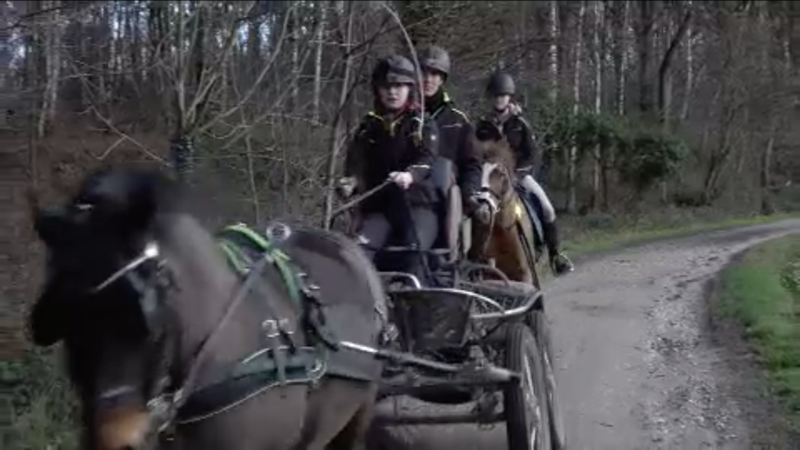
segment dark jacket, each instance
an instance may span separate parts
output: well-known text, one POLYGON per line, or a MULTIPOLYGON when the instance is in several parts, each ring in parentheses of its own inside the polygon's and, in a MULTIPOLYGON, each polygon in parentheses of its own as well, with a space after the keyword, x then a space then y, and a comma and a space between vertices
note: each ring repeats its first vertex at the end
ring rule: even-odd
POLYGON ((458 169, 457 178, 464 200, 481 189, 481 160, 474 147, 472 138, 474 130, 466 115, 454 107, 454 103, 444 91, 440 90, 433 98, 427 98, 425 105, 427 113, 436 121, 440 135, 439 154, 453 161, 458 169))
POLYGON ((538 163, 536 160, 537 155, 534 147, 532 127, 520 116, 515 114, 511 114, 504 120, 498 120, 498 118, 490 116, 486 116, 480 119, 476 126, 476 133, 479 140, 490 139, 497 139, 504 135, 515 155, 517 169, 523 169, 532 170, 538 163))
MULTIPOLYGON (((430 170, 423 168, 413 168, 409 170, 409 166, 431 166, 437 152, 436 145, 438 141, 436 123, 425 118, 422 140, 418 136, 419 125, 422 118, 419 112, 409 111, 394 119, 388 119, 375 112, 368 113, 361 123, 347 152, 345 163, 345 176, 354 177, 358 180, 358 191, 364 192, 383 183, 391 172, 410 170, 415 180, 405 193, 411 206, 432 207, 438 200, 435 187, 430 177, 430 170)), ((364 201, 361 205, 362 212, 383 212, 403 201, 401 189, 391 184, 364 201)))

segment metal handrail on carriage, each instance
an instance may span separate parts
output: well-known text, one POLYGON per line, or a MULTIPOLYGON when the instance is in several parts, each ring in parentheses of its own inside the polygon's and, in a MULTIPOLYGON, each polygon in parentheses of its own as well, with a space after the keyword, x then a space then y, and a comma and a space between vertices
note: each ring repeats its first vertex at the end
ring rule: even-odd
MULTIPOLYGON (((468 281, 476 273, 489 273, 501 282, 502 286, 494 289, 494 294, 503 295, 502 287, 511 287, 511 282, 504 273, 492 265, 463 261, 456 261, 446 264, 444 269, 427 273, 433 278, 444 273, 449 273, 453 281, 451 287, 443 287, 425 286, 415 274, 399 271, 384 271, 378 273, 387 285, 398 280, 402 281, 402 290, 412 290, 429 294, 449 294, 458 295, 466 301, 473 301, 489 312, 470 311, 469 320, 479 321, 507 319, 525 314, 531 310, 541 298, 541 293, 537 292, 533 295, 527 295, 524 303, 507 308, 499 302, 477 291, 493 289, 485 285, 468 281)), ((360 344, 347 342, 342 345, 350 349, 375 354, 376 356, 425 367, 447 371, 455 370, 456 366, 433 363, 427 360, 407 357, 400 353, 369 348, 360 344)), ((336 217, 349 210, 391 184, 388 179, 379 185, 351 199, 332 213, 330 225, 336 217)), ((418 253, 422 259, 428 255, 436 255, 449 252, 449 249, 420 249, 418 245, 406 246, 389 246, 382 249, 378 253, 418 253)), ((507 378, 505 374, 501 378, 507 378)))
MULTIPOLYGON (((528 324, 527 314, 538 308, 543 299, 542 292, 532 286, 517 285, 493 265, 470 262, 454 256, 452 248, 421 250, 417 236, 417 245, 385 248, 378 252, 391 253, 415 252, 421 257, 427 275, 436 282, 437 286, 427 286, 416 274, 400 271, 379 272, 391 300, 390 319, 398 334, 392 348, 375 348, 352 342, 340 341, 340 346, 355 351, 370 354, 394 364, 394 369, 384 373, 378 398, 411 396, 426 402, 441 403, 474 402, 473 412, 438 414, 393 413, 375 416, 376 423, 387 425, 422 425, 468 423, 489 424, 505 420, 510 449, 528 448, 536 427, 550 428, 548 423, 529 418, 530 394, 538 399, 536 408, 549 408, 549 394, 539 391, 530 380, 529 366, 535 365, 530 345, 540 349, 528 324), (437 261, 434 271, 429 265, 431 255, 450 255, 443 261, 437 261), (502 392, 503 410, 498 409, 498 392, 502 392), (483 279, 481 273, 490 275, 494 282, 483 279), (400 287, 392 288, 399 281, 400 287)), ((330 220, 391 183, 387 181, 337 210, 330 220)), ((458 255, 463 256, 463 249, 459 246, 458 255)))

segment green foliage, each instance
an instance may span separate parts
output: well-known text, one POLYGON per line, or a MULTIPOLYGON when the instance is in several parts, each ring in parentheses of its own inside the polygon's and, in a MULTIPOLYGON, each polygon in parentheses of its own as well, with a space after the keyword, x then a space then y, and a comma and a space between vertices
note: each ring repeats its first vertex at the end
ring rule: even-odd
POLYGON ((617 143, 618 155, 617 168, 623 180, 638 189, 643 189, 655 182, 663 179, 674 173, 688 153, 688 149, 683 141, 673 136, 659 130, 643 128, 631 132, 622 140, 617 143))
POLYGON ((21 360, 0 362, 0 384, 11 393, 10 399, 0 405, 0 416, 11 417, 10 426, 0 430, 0 448, 20 450, 37 450, 41 449, 70 450, 77 448, 77 440, 75 419, 79 415, 65 376, 57 363, 57 357, 51 352, 31 351, 21 360))
POLYGON ((546 105, 539 113, 543 120, 537 121, 538 133, 544 140, 544 145, 556 148, 576 147, 578 162, 593 155, 594 150, 598 147, 602 165, 616 169, 622 181, 639 190, 644 189, 674 173, 688 153, 687 145, 679 138, 664 131, 660 127, 649 125, 628 117, 621 117, 614 114, 585 111, 573 113, 569 104, 565 102, 557 102, 556 104, 546 105))

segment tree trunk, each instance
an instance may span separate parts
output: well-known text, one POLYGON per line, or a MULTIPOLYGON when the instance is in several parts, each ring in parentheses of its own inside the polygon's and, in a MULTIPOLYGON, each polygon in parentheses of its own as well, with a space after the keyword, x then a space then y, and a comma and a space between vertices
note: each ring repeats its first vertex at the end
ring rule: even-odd
POLYGON ((774 207, 771 196, 771 171, 772 159, 774 148, 775 135, 773 131, 770 136, 762 154, 760 176, 760 210, 762 215, 769 215, 774 213, 774 207))
POLYGON ((352 45, 354 14, 356 6, 355 2, 346 2, 347 17, 346 22, 346 32, 342 47, 346 56, 344 66, 338 106, 335 116, 331 134, 326 176, 325 211, 322 227, 328 228, 331 224, 334 199, 334 186, 337 163, 346 132, 342 118, 343 112, 349 96, 352 67, 352 57, 349 51, 352 45))
POLYGON ((61 61, 60 59, 61 35, 60 14, 58 8, 58 0, 42 2, 43 10, 52 10, 45 15, 46 21, 43 31, 45 37, 43 45, 43 50, 45 61, 44 88, 38 120, 36 133, 38 138, 43 137, 56 116, 61 61))
POLYGON ((298 9, 300 5, 293 5, 290 14, 292 14, 292 30, 291 37, 292 41, 291 58, 291 99, 292 111, 297 113, 299 109, 299 88, 300 66, 300 15, 298 9))
POLYGON ((686 13, 675 34, 670 41, 669 46, 662 60, 659 68, 658 89, 658 104, 660 116, 660 121, 665 128, 669 128, 670 111, 672 100, 670 68, 676 54, 678 47, 683 39, 687 34, 692 17, 692 10, 686 11, 686 13))
POLYGON ((645 115, 649 114, 653 108, 651 92, 652 88, 649 76, 649 68, 650 64, 652 47, 653 27, 654 23, 653 14, 654 3, 649 0, 640 0, 639 5, 640 11, 638 41, 639 67, 639 107, 641 112, 645 115))
MULTIPOLYGON (((573 78, 573 114, 577 115, 580 110, 581 94, 580 82, 581 78, 583 51, 583 31, 586 6, 586 1, 582 1, 578 13, 578 23, 576 29, 575 52, 575 60, 573 78)), ((577 186, 577 147, 574 143, 569 149, 567 161, 567 200, 566 209, 568 213, 573 214, 577 212, 577 200, 576 196, 577 186)))
POLYGON ((317 3, 318 11, 318 22, 316 32, 316 41, 315 68, 314 81, 313 104, 313 113, 312 118, 314 122, 320 121, 320 101, 322 89, 322 76, 323 48, 327 25, 327 12, 328 6, 327 1, 320 1, 317 3))
POLYGON ((555 105, 557 98, 559 89, 558 68, 559 70, 558 59, 559 20, 559 9, 557 1, 551 0, 549 7, 549 37, 550 41, 548 54, 549 64, 549 72, 550 90, 549 95, 551 104, 555 105))
POLYGON ((616 108, 617 114, 621 116, 625 114, 626 92, 626 76, 628 68, 628 33, 629 23, 630 1, 626 0, 622 0, 618 2, 618 14, 621 16, 616 30, 616 53, 615 57, 616 87, 616 108))
MULTIPOLYGON (((603 101, 603 73, 605 56, 604 49, 605 40, 604 35, 605 10, 604 12, 605 1, 601 0, 594 0, 593 5, 594 22, 593 45, 594 75, 595 94, 594 105, 594 113, 599 116, 601 112, 603 101)), ((601 151, 599 143, 593 150, 592 167, 592 193, 590 206, 592 210, 596 210, 599 205, 601 183, 601 151)))
MULTIPOLYGON (((685 58, 686 72, 684 94, 680 117, 682 122, 685 122, 688 118, 689 114, 690 102, 694 87, 694 43, 693 26, 691 21, 687 24, 686 35, 685 58)), ((687 0, 686 7, 689 11, 693 10, 693 0, 687 0)))

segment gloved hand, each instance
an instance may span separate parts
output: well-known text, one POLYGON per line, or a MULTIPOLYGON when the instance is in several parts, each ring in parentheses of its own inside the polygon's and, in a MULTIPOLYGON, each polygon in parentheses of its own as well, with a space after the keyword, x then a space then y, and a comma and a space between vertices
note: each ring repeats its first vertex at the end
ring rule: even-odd
POLYGON ((342 198, 347 198, 351 196, 356 187, 357 183, 355 177, 341 177, 337 182, 335 188, 337 195, 342 198))
POLYGON ((488 225, 491 221, 493 211, 489 202, 473 194, 469 199, 471 214, 470 215, 484 225, 488 225))
POLYGON ((413 183, 413 177, 411 173, 403 171, 405 172, 391 172, 389 175, 389 179, 402 189, 405 190, 413 183))

